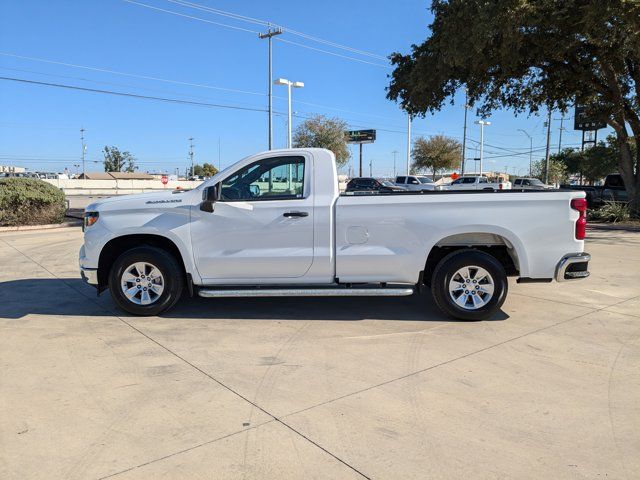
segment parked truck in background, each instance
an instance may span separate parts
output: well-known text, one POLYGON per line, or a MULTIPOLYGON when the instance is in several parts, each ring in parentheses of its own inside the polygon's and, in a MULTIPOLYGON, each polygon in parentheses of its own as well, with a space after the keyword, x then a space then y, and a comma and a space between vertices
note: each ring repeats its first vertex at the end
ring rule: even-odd
POLYGON ((209 298, 274 296, 281 297, 304 296, 408 296, 422 288, 430 288, 437 306, 451 317, 476 320, 486 318, 502 306, 507 294, 509 275, 521 282, 560 282, 587 277, 590 257, 584 250, 586 204, 583 192, 563 191, 390 192, 365 195, 339 192, 335 159, 329 150, 308 148, 268 151, 239 161, 194 189, 123 196, 101 200, 88 206, 85 212, 84 243, 78 256, 83 279, 101 291, 108 289, 117 306, 135 315, 156 315, 173 306, 184 292, 209 298))
POLYGON ((606 202, 629 203, 628 194, 621 174, 610 174, 605 177, 604 185, 577 185, 565 184, 561 185, 562 189, 582 191, 586 192, 586 199, 589 208, 597 208, 601 206, 606 202))

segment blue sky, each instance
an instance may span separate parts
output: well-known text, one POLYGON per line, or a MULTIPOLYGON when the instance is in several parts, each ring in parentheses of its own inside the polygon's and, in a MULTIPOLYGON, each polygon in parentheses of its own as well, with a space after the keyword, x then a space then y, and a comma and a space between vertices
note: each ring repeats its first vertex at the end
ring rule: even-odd
MULTIPOLYGON (((267 44, 253 33, 267 29, 262 25, 180 5, 168 0, 135 0, 146 5, 176 13, 172 14, 121 0, 6 0, 0 7, 0 76, 89 88, 255 109, 267 109, 267 44)), ((393 150, 397 151, 397 171, 402 171, 406 156, 406 116, 384 96, 390 70, 380 58, 395 51, 408 52, 411 44, 426 39, 431 18, 427 1, 327 0, 322 2, 194 0, 200 5, 282 25, 286 32, 274 44, 274 76, 305 82, 305 88, 293 91, 293 109, 300 118, 317 113, 343 118, 352 128, 377 128, 377 142, 364 146, 364 163, 373 162, 373 175, 385 176, 393 174, 393 150), (333 47, 286 31, 292 30, 374 54, 368 55, 333 47)), ((267 147, 267 113, 253 111, 185 105, 100 94, 3 80, 0 84, 0 164, 12 164, 43 171, 75 170, 81 156, 80 128, 84 126, 89 171, 102 169, 101 148, 111 144, 136 155, 141 171, 183 171, 188 162, 188 137, 194 137, 196 163, 210 162, 217 165, 219 143, 222 167, 267 147)), ((534 159, 543 158, 546 135, 542 117, 518 116, 504 110, 493 114, 485 131, 486 169, 525 173, 528 166, 529 140, 517 129, 525 129, 534 137, 534 159)), ((463 138, 463 101, 460 97, 454 106, 447 106, 435 115, 413 121, 414 138, 438 133, 463 138)), ((476 112, 469 110, 467 157, 475 157, 480 128, 473 124, 476 112)), ((274 147, 286 146, 286 115, 274 116, 274 147)), ((568 113, 562 145, 575 146, 580 143, 580 133, 572 131, 572 114, 568 113)), ((274 85, 274 109, 286 113, 286 88, 274 85)), ((552 151, 557 150, 560 112, 554 112, 552 124, 552 151)), ((357 150, 353 148, 352 165, 357 163, 357 150)), ((295 117, 294 126, 303 120, 295 117)))

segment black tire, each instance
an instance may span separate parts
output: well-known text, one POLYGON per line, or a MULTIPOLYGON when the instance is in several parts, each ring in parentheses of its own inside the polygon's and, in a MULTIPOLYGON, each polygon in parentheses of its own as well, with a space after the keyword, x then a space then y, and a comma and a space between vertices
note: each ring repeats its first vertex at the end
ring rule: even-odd
MULTIPOLYGON (((502 306, 506 298, 508 287, 507 275, 503 266, 496 258, 482 251, 470 249, 456 251, 444 257, 437 265, 433 272, 431 284, 432 295, 437 306, 444 313, 454 318, 462 320, 482 320, 489 317, 502 306), (465 267, 481 267, 489 273, 493 281, 493 294, 484 305, 474 309, 470 306, 464 308, 455 302, 449 290, 450 283, 458 271, 465 267)), ((472 297, 465 297, 475 301, 472 297)))
POLYGON ((154 316, 173 307, 180 298, 184 287, 184 275, 176 258, 165 250, 148 246, 141 246, 130 249, 119 256, 112 265, 108 276, 110 294, 116 304, 125 311, 132 314, 142 316, 154 316), (121 287, 121 279, 127 268, 136 262, 144 262, 155 266, 163 276, 163 292, 155 298, 153 302, 147 305, 138 304, 126 297, 121 287))

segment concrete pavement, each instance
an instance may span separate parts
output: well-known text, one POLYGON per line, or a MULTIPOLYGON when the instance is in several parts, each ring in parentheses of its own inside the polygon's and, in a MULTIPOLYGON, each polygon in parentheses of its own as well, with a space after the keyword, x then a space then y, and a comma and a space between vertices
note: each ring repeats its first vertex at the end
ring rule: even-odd
POLYGON ((465 323, 447 320, 435 308, 428 295, 392 299, 186 299, 162 317, 135 318, 118 311, 106 294, 96 299, 95 291, 79 281, 76 258, 82 236, 78 227, 52 231, 0 233, 0 412, 0 478, 213 478, 217 479, 316 478, 639 478, 640 465, 640 233, 590 232, 587 250, 593 255, 591 279, 570 284, 512 284, 503 311, 490 321, 465 323))

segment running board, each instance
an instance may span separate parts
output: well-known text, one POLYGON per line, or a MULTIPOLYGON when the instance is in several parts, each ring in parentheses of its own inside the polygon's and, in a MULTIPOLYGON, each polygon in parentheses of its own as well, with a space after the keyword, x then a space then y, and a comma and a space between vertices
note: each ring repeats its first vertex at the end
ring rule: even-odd
POLYGON ((362 296, 385 296, 389 297, 396 296, 411 296, 414 292, 414 288, 280 288, 222 289, 207 289, 198 289, 198 296, 206 298, 245 297, 339 297, 362 296))

